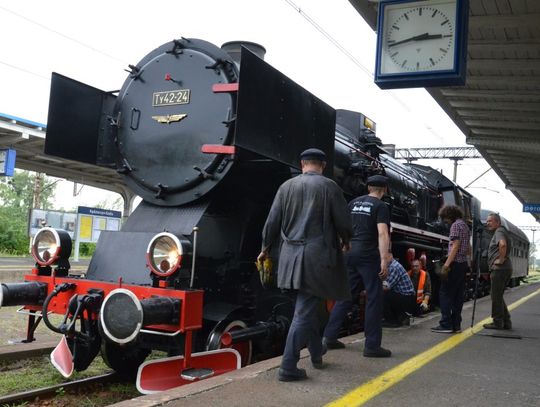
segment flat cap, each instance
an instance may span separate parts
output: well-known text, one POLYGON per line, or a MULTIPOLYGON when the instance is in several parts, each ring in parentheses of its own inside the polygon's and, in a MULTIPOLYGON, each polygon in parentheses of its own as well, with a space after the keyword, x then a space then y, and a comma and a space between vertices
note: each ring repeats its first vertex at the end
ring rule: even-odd
POLYGON ((388 179, 386 176, 380 175, 374 175, 367 178, 367 185, 370 186, 377 186, 384 187, 388 185, 388 179))
POLYGON ((326 161, 326 155, 322 150, 315 148, 309 148, 301 153, 300 155, 300 159, 303 160, 313 160, 326 161))

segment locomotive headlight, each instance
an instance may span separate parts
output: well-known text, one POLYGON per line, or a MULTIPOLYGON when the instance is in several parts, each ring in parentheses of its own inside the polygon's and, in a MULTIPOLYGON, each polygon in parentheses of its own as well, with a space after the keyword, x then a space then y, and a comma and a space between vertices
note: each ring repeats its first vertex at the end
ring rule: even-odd
POLYGON ((181 240, 176 236, 168 232, 162 232, 153 237, 148 246, 146 257, 147 257, 147 263, 153 273, 162 277, 170 276, 181 267, 183 258, 186 253, 190 243, 183 239, 181 240))
POLYGON ((41 266, 48 266, 54 264, 60 259, 68 259, 71 254, 72 246, 71 238, 66 231, 47 227, 39 230, 33 239, 32 250, 32 254, 37 263, 41 266))

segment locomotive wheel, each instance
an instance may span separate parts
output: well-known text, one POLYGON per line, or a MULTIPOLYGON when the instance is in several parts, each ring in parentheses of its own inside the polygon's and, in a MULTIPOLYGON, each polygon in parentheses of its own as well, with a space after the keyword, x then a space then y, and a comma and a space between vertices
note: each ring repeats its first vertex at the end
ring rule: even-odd
POLYGON ((232 344, 229 346, 224 346, 221 342, 221 338, 224 333, 246 328, 248 326, 241 320, 233 320, 227 319, 219 322, 209 335, 206 347, 207 351, 227 348, 231 348, 237 350, 241 357, 241 365, 243 367, 251 363, 252 351, 252 341, 250 340, 232 344))
POLYGON ((136 377, 138 368, 150 353, 150 350, 140 348, 133 346, 121 346, 107 341, 103 341, 101 349, 102 358, 108 366, 117 372, 120 376, 131 379, 136 377))

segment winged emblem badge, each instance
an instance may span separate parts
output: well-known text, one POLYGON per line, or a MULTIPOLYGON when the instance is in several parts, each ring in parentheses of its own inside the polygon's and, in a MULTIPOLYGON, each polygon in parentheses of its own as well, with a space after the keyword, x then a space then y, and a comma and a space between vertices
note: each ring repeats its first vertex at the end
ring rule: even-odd
POLYGON ((182 120, 186 117, 187 117, 187 114, 175 114, 173 115, 168 115, 152 116, 152 119, 156 120, 159 123, 169 124, 173 122, 178 122, 182 120))

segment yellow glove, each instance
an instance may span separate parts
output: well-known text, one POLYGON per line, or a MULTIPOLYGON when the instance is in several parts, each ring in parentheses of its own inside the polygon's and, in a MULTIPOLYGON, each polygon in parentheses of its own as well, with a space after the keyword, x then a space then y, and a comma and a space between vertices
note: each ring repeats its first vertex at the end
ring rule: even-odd
POLYGON ((256 266, 259 273, 261 284, 265 287, 272 285, 273 281, 273 266, 271 258, 266 258, 263 262, 257 261, 256 266))

